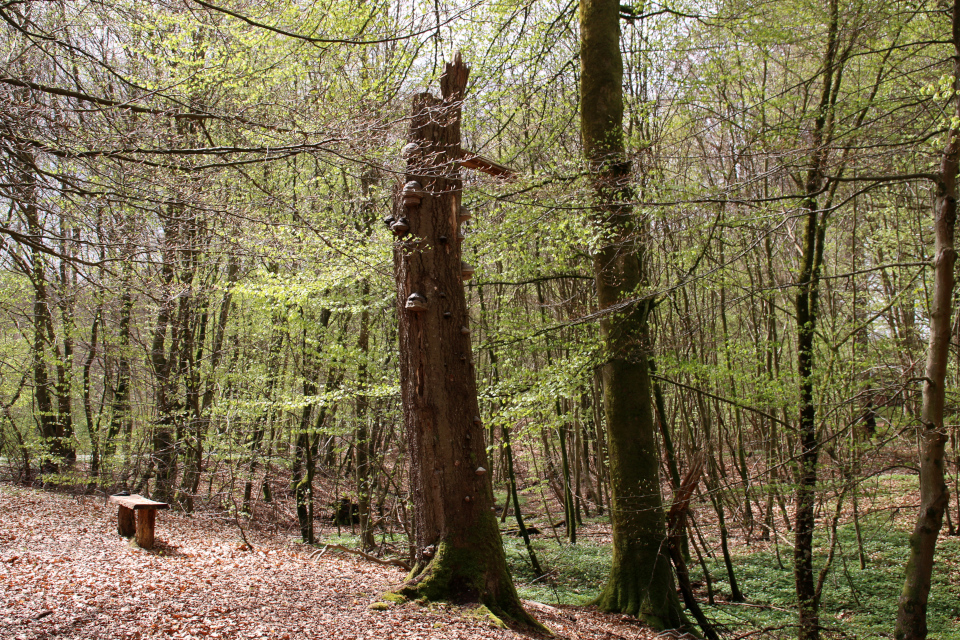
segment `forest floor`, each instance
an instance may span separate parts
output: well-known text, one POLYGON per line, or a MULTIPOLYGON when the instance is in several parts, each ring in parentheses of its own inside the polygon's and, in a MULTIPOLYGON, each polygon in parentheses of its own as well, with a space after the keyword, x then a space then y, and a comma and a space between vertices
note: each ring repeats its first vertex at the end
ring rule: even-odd
MULTIPOLYGON (((157 516, 157 544, 150 552, 133 546, 116 534, 116 507, 99 498, 64 495, 0 484, 0 637, 11 640, 51 638, 113 638, 131 640, 146 638, 245 638, 358 640, 364 638, 423 638, 498 639, 537 637, 495 627, 490 621, 470 616, 470 611, 451 605, 420 606, 412 603, 376 610, 369 608, 385 590, 401 581, 404 573, 398 568, 381 566, 356 557, 330 553, 313 561, 308 557, 315 549, 295 543, 290 537, 254 531, 245 533, 253 549, 244 544, 235 520, 203 515, 192 517, 165 511, 157 516)), ((659 636, 627 617, 603 614, 581 606, 552 606, 528 601, 528 609, 561 639, 651 639, 659 636)))

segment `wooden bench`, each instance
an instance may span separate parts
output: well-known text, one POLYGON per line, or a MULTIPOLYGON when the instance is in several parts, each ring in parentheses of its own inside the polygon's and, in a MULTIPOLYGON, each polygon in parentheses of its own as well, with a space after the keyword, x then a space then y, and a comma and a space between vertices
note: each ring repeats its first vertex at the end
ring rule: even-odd
POLYGON ((124 537, 131 537, 135 535, 137 543, 141 548, 148 549, 152 548, 154 544, 156 513, 158 509, 169 509, 169 504, 151 500, 137 494, 131 495, 109 495, 109 501, 119 505, 118 522, 118 534, 124 537), (135 511, 137 515, 135 525, 134 518, 135 511))

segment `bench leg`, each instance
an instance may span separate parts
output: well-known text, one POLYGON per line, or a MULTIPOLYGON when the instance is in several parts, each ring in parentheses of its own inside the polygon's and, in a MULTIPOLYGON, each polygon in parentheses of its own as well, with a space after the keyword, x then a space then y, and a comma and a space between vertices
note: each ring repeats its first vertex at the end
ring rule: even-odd
POLYGON ((156 509, 146 508, 148 509, 138 509, 136 533, 137 544, 144 549, 150 549, 154 546, 156 509))
POLYGON ((135 519, 134 510, 120 505, 118 516, 118 532, 120 536, 129 538, 135 535, 135 519))

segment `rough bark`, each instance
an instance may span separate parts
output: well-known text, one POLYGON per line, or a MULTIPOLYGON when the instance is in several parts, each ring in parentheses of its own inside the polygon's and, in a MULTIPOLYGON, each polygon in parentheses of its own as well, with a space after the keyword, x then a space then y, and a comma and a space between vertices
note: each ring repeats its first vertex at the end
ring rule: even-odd
POLYGON ((153 438, 153 460, 156 468, 154 497, 165 502, 173 499, 174 484, 177 474, 177 459, 175 425, 178 412, 177 391, 177 381, 174 374, 179 348, 180 333, 174 317, 174 295, 171 291, 174 278, 174 255, 177 239, 177 226, 173 221, 178 218, 177 208, 173 208, 164 222, 165 244, 160 274, 163 290, 163 298, 159 307, 151 347, 150 357, 153 373, 156 379, 156 419, 153 438), (166 348, 168 333, 170 345, 168 354, 166 348))
MULTIPOLYGON (((957 180, 960 161, 960 130, 952 126, 948 132, 935 189, 935 241, 933 295, 930 311, 930 331, 922 399, 920 434, 920 509, 911 538, 904 585, 899 601, 895 632, 896 640, 921 640, 927 636, 926 612, 937 540, 949 499, 949 493, 945 479, 945 451, 947 432, 944 422, 945 379, 950 347, 952 304, 955 276, 956 250, 954 244, 957 209, 957 180)), ((952 9, 952 37, 954 46, 953 71, 955 91, 960 73, 960 0, 955 0, 952 9)), ((955 116, 960 117, 960 102, 955 95, 955 116)))
POLYGON ((82 402, 85 420, 90 441, 91 450, 90 473, 91 478, 95 478, 99 475, 100 467, 99 418, 95 423, 93 417, 93 410, 91 394, 91 370, 97 355, 97 349, 100 321, 103 308, 98 304, 94 314, 88 351, 82 370, 82 402))
POLYGON ((605 230, 607 241, 594 255, 594 268, 600 308, 609 312, 600 323, 606 353, 602 373, 606 422, 608 431, 611 494, 610 503, 613 532, 613 559, 610 577, 596 604, 603 610, 636 615, 655 628, 676 628, 687 624, 674 586, 660 490, 659 465, 649 370, 650 344, 644 340, 651 303, 641 292, 644 282, 642 229, 633 215, 627 183, 631 167, 625 155, 623 136, 622 60, 620 50, 620 3, 615 0, 582 0, 580 4, 581 49, 581 129, 585 153, 594 181, 597 223, 605 230))
MULTIPOLYGON (((74 296, 77 289, 76 273, 67 259, 60 259, 57 304, 60 314, 61 333, 60 348, 56 348, 56 339, 52 332, 53 324, 48 325, 50 343, 57 353, 56 364, 57 380, 56 384, 57 408, 57 436, 63 452, 63 463, 69 467, 76 462, 76 452, 73 443, 73 417, 72 398, 74 366, 74 334, 76 330, 74 319, 74 296)), ((73 246, 69 239, 73 233, 61 215, 60 224, 60 251, 63 256, 70 256, 73 250, 73 246)))
POLYGON ((494 511, 494 500, 479 409, 469 336, 461 330, 469 323, 461 271, 461 253, 457 232, 462 186, 459 176, 461 102, 469 71, 458 56, 453 64, 447 64, 441 82, 442 100, 424 92, 414 97, 407 154, 407 181, 418 181, 424 191, 419 204, 399 197, 393 217, 409 219, 409 232, 402 235, 394 247, 394 265, 399 323, 400 382, 404 419, 410 451, 410 478, 415 536, 414 570, 396 592, 411 599, 444 600, 481 603, 496 615, 531 627, 538 624, 524 611, 509 574, 494 511), (426 307, 420 311, 406 308, 407 298, 414 294, 422 296, 426 307))

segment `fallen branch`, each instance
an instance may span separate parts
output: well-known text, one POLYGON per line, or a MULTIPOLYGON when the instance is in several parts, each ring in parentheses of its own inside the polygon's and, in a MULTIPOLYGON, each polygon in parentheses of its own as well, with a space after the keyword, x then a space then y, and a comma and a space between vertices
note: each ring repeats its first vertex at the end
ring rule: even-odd
POLYGON ((693 458, 685 477, 675 491, 672 505, 667 515, 668 533, 667 544, 684 601, 696 620, 707 640, 721 640, 719 635, 698 604, 690 582, 688 570, 681 549, 681 536, 686 526, 686 518, 691 498, 698 484, 704 469, 704 455, 699 453, 693 458))
POLYGON ((320 558, 330 549, 336 550, 357 555, 367 560, 383 565, 400 567, 410 572, 411 568, 406 561, 396 558, 382 559, 362 551, 350 548, 337 544, 327 544, 320 550, 315 551, 308 556, 308 559, 320 558))

